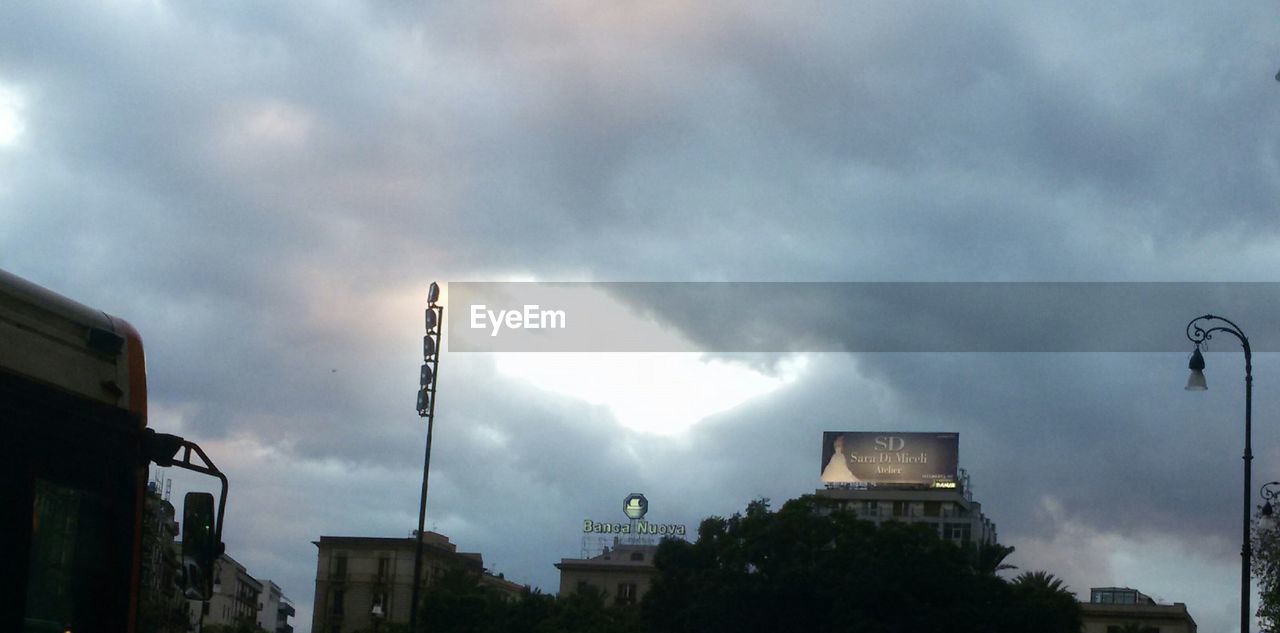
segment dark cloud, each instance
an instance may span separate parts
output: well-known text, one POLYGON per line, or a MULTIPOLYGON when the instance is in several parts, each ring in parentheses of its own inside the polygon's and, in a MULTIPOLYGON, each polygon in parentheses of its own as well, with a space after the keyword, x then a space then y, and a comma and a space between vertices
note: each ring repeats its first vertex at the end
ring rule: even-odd
MULTIPOLYGON (((134 322, 147 340, 156 424, 204 441, 233 476, 230 546, 254 572, 273 577, 299 602, 300 631, 309 621, 315 538, 321 534, 405 535, 414 524, 424 430, 413 411, 422 292, 431 279, 1003 281, 1274 281, 1279 150, 1274 70, 1280 59, 1274 7, 1244 8, 927 3, 908 6, 647 5, 294 5, 136 3, 56 11, 31 3, 0 7, 0 88, 20 94, 21 136, 0 148, 0 266, 134 322)), ((581 550, 580 519, 611 514, 624 494, 642 488, 665 519, 688 523, 737 510, 753 497, 788 498, 816 487, 819 432, 836 428, 954 429, 980 499, 1025 560, 1069 565, 1073 588, 1127 583, 1108 548, 1129 544, 1146 556, 1191 562, 1164 570, 1166 598, 1187 601, 1205 628, 1229 628, 1232 618, 1207 606, 1233 596, 1194 584, 1232 562, 1241 440, 1238 354, 1230 341, 1215 343, 1208 394, 1184 395, 1185 354, 872 354, 811 356, 796 380, 670 438, 623 427, 608 408, 542 392, 498 372, 487 357, 445 354, 430 522, 510 577, 555 589, 554 560, 581 550), (1101 547, 1082 564, 1063 552, 1082 543, 1101 547)), ((1038 331, 1019 325, 1031 305, 951 314, 903 299, 863 313, 823 300, 749 310, 708 296, 632 297, 636 305, 660 307, 666 323, 708 347, 733 337, 768 336, 784 307, 787 327, 835 346, 865 340, 1014 341, 1038 331)), ((1229 307, 1174 301, 1134 307, 1096 325, 1173 350, 1189 317, 1229 307)), ((1280 458, 1265 404, 1273 358, 1258 354, 1257 480, 1280 458)), ((1272 309, 1266 301, 1230 303, 1231 315, 1267 349, 1272 309)), ((733 362, 780 374, 785 358, 735 354, 733 362)), ((1040 331, 1081 331, 1058 326, 1075 311, 1041 314, 1040 331)))

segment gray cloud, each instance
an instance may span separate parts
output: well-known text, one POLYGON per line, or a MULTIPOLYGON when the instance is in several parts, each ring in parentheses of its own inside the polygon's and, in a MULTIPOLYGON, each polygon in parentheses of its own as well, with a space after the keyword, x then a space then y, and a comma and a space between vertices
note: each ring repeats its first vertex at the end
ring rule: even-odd
MULTIPOLYGON (((299 630, 307 627, 316 535, 343 533, 405 535, 414 523, 423 431, 412 411, 422 291, 431 279, 887 281, 1275 281, 1280 152, 1274 74, 1280 56, 1274 8, 990 4, 846 5, 781 10, 775 5, 432 5, 168 5, 156 3, 56 10, 22 3, 0 8, 0 87, 21 93, 23 135, 0 149, 0 266, 135 322, 148 344, 156 426, 174 428, 218 449, 234 480, 228 539, 250 569, 278 580, 300 604, 299 630)), ((1074 544, 1139 543, 1145 555, 1190 561, 1164 575, 1192 577, 1231 563, 1241 436, 1236 354, 1210 355, 1212 390, 1193 399, 1179 391, 1186 356, 1182 355, 819 355, 795 383, 706 420, 674 439, 623 428, 607 409, 543 393, 497 373, 487 358, 445 354, 431 522, 511 577, 554 588, 553 560, 579 552, 578 520, 613 513, 622 495, 642 487, 672 522, 733 512, 754 496, 786 499, 816 486, 818 432, 837 427, 957 430, 979 497, 1027 562, 1063 563, 1074 544)), ((717 328, 697 319, 696 302, 667 302, 668 323, 704 343, 757 326, 727 305, 717 328)), ((1280 457, 1265 402, 1274 359, 1258 355, 1257 478, 1280 457)), ((813 333, 855 331, 867 326, 819 302, 791 308, 797 323, 813 333)), ((1164 597, 1187 601, 1205 629, 1231 627, 1231 616, 1209 608, 1233 595, 1179 594, 1175 585, 1164 597)), ((1075 590, 1115 571, 1102 554, 1067 569, 1075 590)), ((1147 325, 1176 338, 1187 317, 1225 307, 1173 308, 1168 323, 1147 325)), ((1272 330, 1266 309, 1235 318, 1261 343, 1272 330)), ((736 363, 776 370, 776 356, 732 356, 736 363)), ((973 330, 942 327, 936 337, 973 337, 973 330)))

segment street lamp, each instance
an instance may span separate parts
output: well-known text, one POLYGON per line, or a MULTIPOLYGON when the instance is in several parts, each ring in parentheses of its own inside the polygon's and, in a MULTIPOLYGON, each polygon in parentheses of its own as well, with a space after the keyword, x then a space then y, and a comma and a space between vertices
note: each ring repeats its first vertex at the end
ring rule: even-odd
POLYGON ((1261 488, 1260 493, 1264 500, 1264 504, 1260 510, 1259 528, 1264 531, 1268 531, 1275 528, 1276 519, 1274 516, 1275 512, 1271 501, 1280 495, 1280 491, 1272 490, 1272 486, 1280 486, 1280 481, 1275 481, 1264 484, 1261 488))
POLYGON ((1243 499, 1242 546, 1240 628, 1241 633, 1249 633, 1249 614, 1252 547, 1250 535, 1251 500, 1251 462, 1253 457, 1251 447, 1251 403, 1252 381, 1251 350, 1249 341, 1240 328, 1228 319, 1208 313, 1189 322, 1186 329, 1186 337, 1196 345, 1189 363, 1191 374, 1185 389, 1192 391, 1202 391, 1208 389, 1203 373, 1205 362, 1200 350, 1201 344, 1211 339, 1215 332, 1224 332, 1235 336, 1242 344, 1245 360, 1245 445, 1243 455, 1243 499), (1227 325, 1214 325, 1207 323, 1201 328, 1200 321, 1219 321, 1227 325))
POLYGON ((420 369, 420 388, 417 395, 417 411, 419 416, 427 419, 427 432, 419 513, 413 576, 410 606, 409 633, 418 633, 417 625, 423 551, 423 535, 425 520, 425 509, 428 491, 429 473, 440 348, 444 317, 443 305, 438 304, 440 289, 436 282, 431 282, 427 296, 428 306, 425 312, 425 334, 423 340, 423 363, 420 369))

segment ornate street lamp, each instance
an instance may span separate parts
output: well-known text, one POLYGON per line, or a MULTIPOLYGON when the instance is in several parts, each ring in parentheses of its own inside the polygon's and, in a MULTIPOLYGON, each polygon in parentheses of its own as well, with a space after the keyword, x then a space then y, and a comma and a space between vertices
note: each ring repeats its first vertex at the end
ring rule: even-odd
POLYGON ((1206 314, 1189 322, 1186 329, 1187 338, 1196 345, 1189 363, 1191 375, 1185 388, 1192 391, 1202 391, 1208 389, 1203 372, 1205 362, 1200 350, 1201 344, 1212 339, 1213 333, 1224 332, 1235 336, 1242 343, 1245 360, 1245 444, 1243 456, 1243 499, 1241 587, 1240 628, 1241 633, 1249 633, 1249 615, 1252 547, 1250 535, 1251 499, 1251 462, 1253 457, 1251 447, 1251 403, 1252 381, 1251 350, 1249 341, 1240 328, 1228 319, 1210 314, 1206 314), (1215 325, 1206 322, 1204 328, 1200 325, 1200 321, 1217 321, 1227 325, 1215 325))
POLYGON ((1271 501, 1280 495, 1280 490, 1273 490, 1271 487, 1280 486, 1280 481, 1273 481, 1263 485, 1260 490, 1260 494, 1264 500, 1264 504, 1260 510, 1260 514, 1259 527, 1263 530, 1269 530, 1274 529, 1276 520, 1274 516, 1275 512, 1271 501))

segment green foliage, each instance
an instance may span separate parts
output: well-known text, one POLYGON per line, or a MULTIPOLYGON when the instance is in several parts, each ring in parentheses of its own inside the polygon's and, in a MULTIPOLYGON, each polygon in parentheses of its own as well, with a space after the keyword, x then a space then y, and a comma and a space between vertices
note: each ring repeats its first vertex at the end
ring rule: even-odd
POLYGON ((639 633, 638 609, 607 606, 604 594, 595 589, 558 599, 535 590, 525 590, 519 598, 513 600, 480 584, 478 575, 460 570, 454 570, 446 573, 424 593, 420 617, 432 633, 639 633))
POLYGON ((264 629, 258 626, 252 618, 241 618, 233 624, 227 625, 208 624, 204 626, 204 633, 265 633, 264 629))
POLYGON ((432 633, 738 633, 790 631, 892 633, 943 631, 950 633, 1079 633, 1081 608, 1061 581, 1044 572, 1026 572, 1009 583, 997 575, 1013 548, 996 545, 963 548, 942 539, 928 526, 889 522, 879 528, 837 508, 830 500, 809 496, 788 502, 775 513, 764 499, 750 503, 742 514, 704 519, 696 543, 664 540, 654 558, 658 576, 639 608, 611 606, 605 594, 595 589, 559 598, 528 590, 517 599, 509 599, 482 585, 476 575, 450 571, 426 591, 420 617, 432 633))
POLYGON ((698 542, 664 541, 654 559, 660 575, 643 601, 644 629, 667 633, 731 631, 853 631, 873 633, 1042 631, 1046 633, 1079 633, 1079 608, 1071 594, 1058 586, 1055 600, 1032 590, 1020 590, 994 575, 1012 548, 992 550, 980 558, 941 538, 928 526, 889 522, 879 528, 835 507, 829 500, 810 496, 790 501, 773 513, 765 501, 752 502, 743 514, 705 519, 700 526, 698 542), (1022 615, 1034 609, 1050 609, 1028 628, 1022 615))
POLYGON ((606 595, 598 589, 589 586, 586 590, 556 601, 556 607, 549 616, 535 627, 535 633, 639 633, 638 611, 633 607, 606 607, 606 595))
POLYGON ((997 543, 981 543, 979 544, 970 544, 964 548, 974 572, 981 576, 995 576, 1000 571, 1016 569, 1017 567, 1003 562, 1015 551, 1014 547, 1001 545, 997 543))
MULTIPOLYGON (((1270 530, 1259 527, 1253 531, 1253 544, 1252 573, 1258 582, 1260 591, 1260 602, 1256 615, 1260 618, 1261 631, 1275 631, 1280 629, 1280 529, 1268 526, 1270 530)), ((1255 524, 1262 527, 1270 521, 1264 521, 1260 513, 1255 524)))
POLYGON ((1081 616, 1078 604, 1073 595, 1061 580, 1044 571, 1034 571, 1021 574, 1010 585, 1015 600, 1010 612, 1012 623, 1016 626, 1028 627, 1026 630, 1061 631, 1079 631, 1082 626, 1081 616))
POLYGON ((461 569, 452 569, 445 572, 423 596, 422 611, 424 620, 432 630, 444 633, 483 633, 494 630, 493 625, 499 620, 504 606, 502 598, 481 585, 477 574, 461 569))
POLYGON ((185 633, 190 625, 190 610, 188 604, 185 600, 177 602, 167 602, 145 594, 140 601, 138 612, 138 630, 150 633, 185 633))

